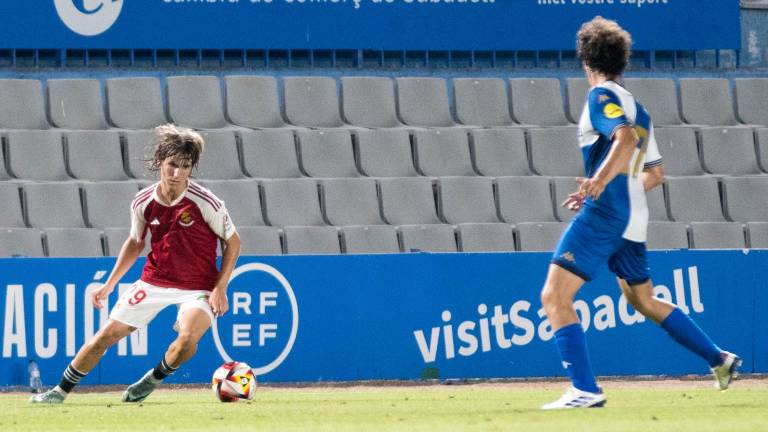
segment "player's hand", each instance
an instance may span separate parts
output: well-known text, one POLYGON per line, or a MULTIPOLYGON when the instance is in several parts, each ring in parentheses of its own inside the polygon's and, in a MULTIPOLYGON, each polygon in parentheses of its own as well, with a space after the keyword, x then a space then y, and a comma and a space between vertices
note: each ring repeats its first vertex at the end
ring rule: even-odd
POLYGON ((590 178, 588 179, 579 179, 576 181, 580 184, 578 193, 582 194, 584 196, 591 196, 595 200, 597 200, 604 190, 606 185, 602 183, 602 182, 595 178, 590 178))
POLYGON ((208 298, 208 302, 211 307, 213 314, 218 317, 224 315, 228 311, 229 307, 228 300, 225 289, 222 289, 217 286, 213 290, 208 298))
POLYGON ((99 288, 91 291, 90 296, 90 300, 93 305, 97 310, 103 308, 102 301, 107 299, 115 287, 104 284, 99 288))
POLYGON ((578 191, 570 194, 568 196, 562 203, 561 206, 565 208, 574 212, 578 212, 582 207, 585 196, 578 191))

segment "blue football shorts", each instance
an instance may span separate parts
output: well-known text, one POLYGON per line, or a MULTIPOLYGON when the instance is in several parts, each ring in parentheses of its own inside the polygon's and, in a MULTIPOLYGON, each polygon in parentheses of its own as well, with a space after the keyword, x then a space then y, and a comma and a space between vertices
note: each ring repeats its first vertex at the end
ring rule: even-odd
POLYGON ((650 271, 647 260, 645 243, 627 240, 622 237, 627 222, 608 219, 584 208, 571 222, 563 234, 556 248, 552 258, 553 263, 577 275, 586 281, 593 279, 600 266, 606 261, 610 270, 619 277, 625 280, 632 286, 646 282, 650 279, 650 271))

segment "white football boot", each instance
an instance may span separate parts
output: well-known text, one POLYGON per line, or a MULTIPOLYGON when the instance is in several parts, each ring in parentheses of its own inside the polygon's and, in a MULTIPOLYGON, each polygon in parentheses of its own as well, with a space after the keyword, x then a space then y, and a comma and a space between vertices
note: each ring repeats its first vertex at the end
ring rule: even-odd
POLYGON ((563 409, 586 408, 592 408, 603 407, 606 403, 606 398, 601 389, 600 393, 593 393, 580 390, 574 387, 570 387, 563 395, 562 397, 555 401, 544 405, 540 408, 543 410, 556 410, 563 409))
POLYGON ((62 404, 66 397, 66 393, 62 391, 57 390, 57 387, 43 393, 32 396, 29 400, 30 403, 35 404, 62 404))
POLYGON ((722 362, 721 365, 711 368, 711 370, 715 378, 715 388, 716 388, 722 391, 727 390, 732 381, 738 376, 738 370, 742 364, 742 359, 735 354, 725 351, 721 353, 722 362))
POLYGON ((124 392, 122 396, 122 402, 128 402, 135 403, 144 401, 157 387, 159 383, 152 375, 154 369, 150 369, 140 380, 135 383, 130 385, 124 392))

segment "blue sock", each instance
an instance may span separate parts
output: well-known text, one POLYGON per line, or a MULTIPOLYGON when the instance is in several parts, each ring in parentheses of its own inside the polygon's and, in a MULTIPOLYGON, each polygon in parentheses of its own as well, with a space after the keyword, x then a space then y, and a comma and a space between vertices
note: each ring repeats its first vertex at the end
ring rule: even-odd
POLYGON ((586 345, 586 340, 582 329, 580 323, 575 323, 561 328, 555 332, 556 343, 564 366, 575 387, 580 390, 595 393, 600 392, 595 379, 586 345))
POLYGON ((675 308, 671 314, 660 324, 676 342, 703 358, 713 367, 720 365, 722 360, 720 355, 721 351, 696 323, 678 308, 675 308))

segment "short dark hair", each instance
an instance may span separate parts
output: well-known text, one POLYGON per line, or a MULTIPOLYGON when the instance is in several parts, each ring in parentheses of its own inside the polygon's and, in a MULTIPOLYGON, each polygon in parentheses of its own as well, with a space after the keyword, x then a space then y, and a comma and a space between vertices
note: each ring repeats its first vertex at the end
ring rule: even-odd
POLYGON ((188 160, 193 169, 196 167, 204 148, 204 142, 202 136, 194 130, 186 128, 179 127, 173 124, 167 124, 156 127, 153 131, 152 146, 154 150, 153 156, 147 163, 147 167, 150 172, 158 172, 164 160, 170 157, 174 157, 183 160, 188 160))
POLYGON ((590 21, 584 23, 576 35, 577 43, 577 56, 589 68, 609 76, 621 75, 627 66, 631 52, 632 39, 629 33, 619 26, 616 21, 606 19, 601 16, 597 16, 590 21))

